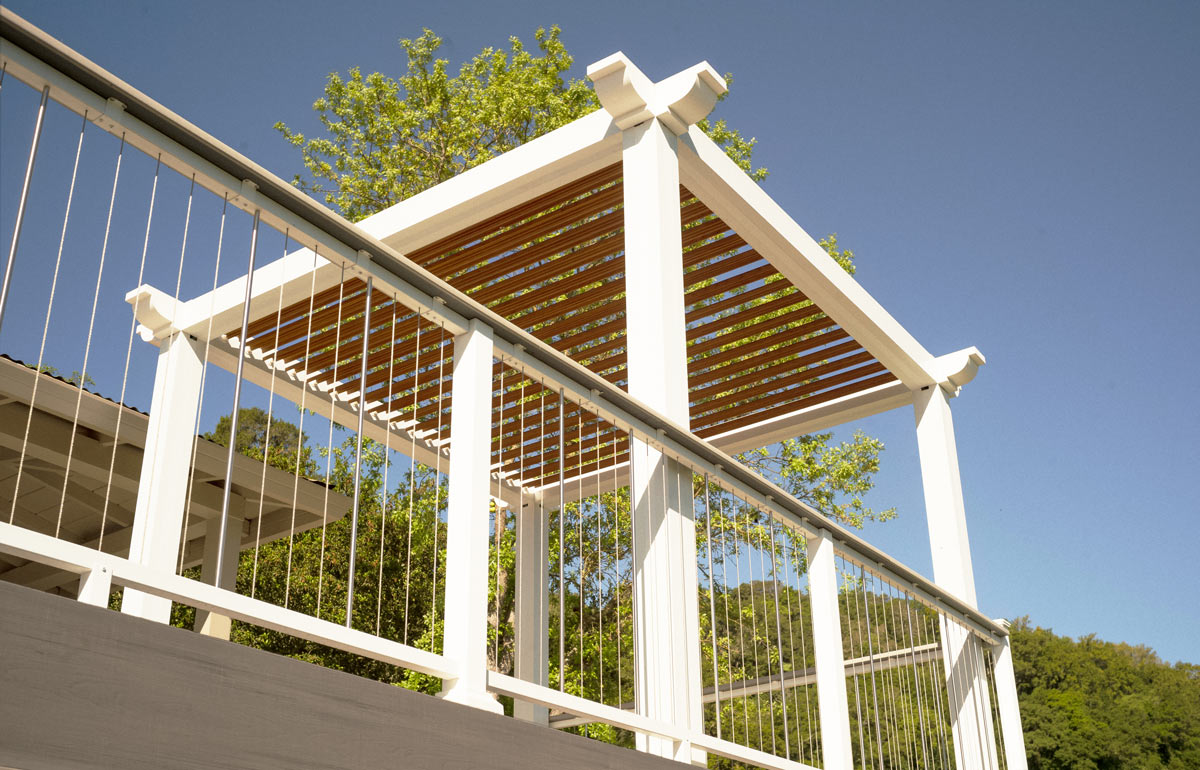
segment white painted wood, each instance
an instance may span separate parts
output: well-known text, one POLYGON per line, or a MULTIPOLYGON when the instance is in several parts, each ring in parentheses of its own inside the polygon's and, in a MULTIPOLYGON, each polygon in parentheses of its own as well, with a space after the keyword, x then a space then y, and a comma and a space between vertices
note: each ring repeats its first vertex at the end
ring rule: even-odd
POLYGON ((357 223, 360 228, 400 252, 409 252, 603 168, 619 160, 621 135, 607 114, 601 110, 535 139, 369 217, 357 223))
MULTIPOLYGON (((1027 759, 1014 672, 1010 638, 1006 636, 1003 640, 993 646, 993 673, 995 682, 996 698, 1007 770, 1027 770, 1027 759)), ((1001 625, 1008 627, 1008 621, 1000 620, 1001 625)))
MULTIPOLYGON (((973 607, 977 603, 955 438, 948 394, 942 387, 930 386, 914 393, 918 445, 935 582, 973 607)), ((959 623, 949 622, 942 616, 942 628, 944 672, 947 680, 955 749, 959 768, 995 768, 998 763, 992 729, 990 698, 983 665, 982 646, 978 637, 959 623)))
POLYGON ((948 394, 940 388, 931 387, 913 393, 919 455, 934 573, 934 578, 939 585, 972 606, 977 603, 955 438, 948 394))
POLYGON ((176 575, 172 572, 150 567, 0 521, 0 552, 81 574, 106 566, 112 574, 112 582, 126 587, 126 597, 132 588, 167 602, 175 601, 320 644, 438 677, 449 677, 459 670, 457 662, 452 659, 345 627, 331 622, 176 575))
POLYGON ((710 437, 706 440, 723 451, 732 455, 810 433, 818 432, 910 404, 912 400, 912 392, 904 383, 896 381, 813 406, 799 409, 794 412, 710 437))
POLYGON ((101 565, 80 575, 77 600, 81 602, 100 607, 107 607, 111 593, 112 575, 108 567, 101 565))
MULTIPOLYGON (((636 436, 631 442, 633 454, 635 650, 638 713, 688 730, 703 731, 700 680, 698 598, 691 471, 636 436)), ((682 247, 675 137, 655 119, 626 130, 623 142, 626 292, 629 394, 681 426, 689 425, 683 290, 682 247)), ((694 752, 688 741, 670 742, 654 736, 640 736, 638 748, 657 755, 707 765, 703 752, 694 752)))
POLYGON ((652 737, 664 742, 689 744, 702 750, 771 770, 817 770, 811 766, 710 736, 700 731, 690 731, 662 721, 526 682, 516 678, 494 672, 488 672, 488 688, 493 692, 526 701, 533 702, 583 717, 585 722, 601 722, 634 732, 639 736, 652 737))
POLYGON ((808 574, 812 622, 812 640, 814 649, 823 762, 827 770, 849 770, 853 764, 846 685, 846 670, 839 605, 834 543, 827 530, 807 538, 808 574))
MULTIPOLYGON (((173 572, 178 561, 183 520, 188 496, 188 478, 200 392, 203 363, 201 346, 185 335, 177 334, 164 341, 159 353, 129 552, 131 561, 156 570, 173 572)), ((135 590, 125 590, 121 612, 165 623, 170 619, 170 601, 135 590)))
MULTIPOLYGON (((232 591, 236 586, 236 575, 240 556, 244 516, 244 498, 231 495, 228 520, 225 530, 225 541, 222 548, 220 540, 221 530, 221 519, 219 515, 205 522, 205 537, 201 579, 206 583, 232 591), (217 564, 219 552, 224 554, 224 564, 217 564)), ((193 627, 198 633, 226 640, 230 638, 231 622, 228 617, 197 609, 193 627)))
POLYGON ((912 390, 937 382, 928 365, 934 358, 806 232, 711 140, 698 128, 692 127, 679 144, 680 175, 683 183, 777 269, 810 298, 912 390))
MULTIPOLYGON (((517 509, 516 518, 515 593, 515 651, 514 674, 519 679, 543 686, 549 685, 549 669, 548 524, 546 511, 540 503, 533 499, 517 509)), ((513 713, 516 718, 543 725, 548 724, 548 711, 544 706, 524 701, 515 701, 513 713)))
POLYGON ((468 331, 455 337, 452 389, 451 435, 457 439, 451 444, 448 489, 443 653, 459 662, 458 670, 445 680, 439 697, 501 714, 502 706, 487 691, 487 655, 489 558, 490 452, 493 352, 491 329, 477 320, 472 320, 468 331))

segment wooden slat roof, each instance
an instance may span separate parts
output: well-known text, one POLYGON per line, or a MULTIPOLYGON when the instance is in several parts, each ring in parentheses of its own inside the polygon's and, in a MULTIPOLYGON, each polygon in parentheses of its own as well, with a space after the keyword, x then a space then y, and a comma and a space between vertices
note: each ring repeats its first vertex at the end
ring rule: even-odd
MULTIPOLYGON (((691 425, 697 436, 710 437, 892 381, 897 378, 690 192, 680 186, 691 425)), ((621 388, 626 386, 624 251, 621 167, 619 162, 407 254, 413 261, 621 388)), ((373 293, 366 399, 369 414, 449 442, 451 339, 447 333, 378 290, 373 293)), ((366 284, 355 278, 251 322, 247 342, 255 354, 282 361, 284 370, 339 398, 358 400, 366 284)), ((510 392, 522 378, 497 364, 495 376, 493 455, 496 469, 535 487, 557 481, 558 396, 525 382, 523 396, 510 392), (500 407, 516 416, 524 403, 528 426, 513 426, 508 413, 500 430, 500 407), (501 376, 508 381, 501 398, 501 376)), ((573 405, 567 405, 564 436, 570 444, 565 469, 577 473, 623 461, 629 446, 616 429, 573 405)))

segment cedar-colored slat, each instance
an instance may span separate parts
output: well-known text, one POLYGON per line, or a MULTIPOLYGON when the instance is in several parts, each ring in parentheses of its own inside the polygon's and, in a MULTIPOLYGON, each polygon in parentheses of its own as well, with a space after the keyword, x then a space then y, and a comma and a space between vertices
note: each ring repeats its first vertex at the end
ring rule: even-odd
POLYGON ((425 246, 412 250, 408 255, 412 260, 422 264, 436 259, 452 250, 473 242, 489 234, 514 225, 536 214, 563 202, 616 181, 622 174, 622 164, 618 162, 585 177, 562 186, 515 207, 507 210, 425 246))
MULTIPOLYGON (((468 292, 511 273, 515 273, 556 255, 565 253, 608 235, 615 233, 623 226, 623 218, 620 211, 606 214, 579 226, 562 232, 530 246, 455 275, 448 273, 438 273, 439 277, 453 276, 447 282, 463 291, 468 292)), ((482 260, 475 260, 472 264, 479 264, 482 260)))
POLYGON ((438 276, 457 276, 462 271, 471 272, 472 266, 506 260, 506 255, 544 245, 552 241, 557 242, 592 225, 592 232, 596 232, 595 225, 599 222, 608 222, 602 227, 611 230, 624 226, 621 210, 612 208, 621 199, 621 188, 615 187, 602 193, 581 200, 550 214, 545 215, 471 246, 434 265, 438 276))
POLYGON ((849 340, 840 344, 825 348, 805 356, 774 359, 774 353, 746 360, 738 364, 713 371, 689 379, 690 398, 694 402, 707 397, 710 393, 722 392, 736 388, 747 382, 762 380, 793 371, 800 367, 809 366, 834 358, 861 350, 861 346, 854 340, 849 340))
POLYGON ((700 304, 719 296, 773 276, 778 274, 774 267, 769 264, 743 272, 701 288, 696 288, 685 294, 685 306, 695 306, 685 315, 685 321, 692 322, 715 314, 725 309, 750 300, 768 294, 796 288, 786 281, 773 281, 725 298, 709 304, 700 304))
POLYGON ((732 232, 727 235, 709 243, 686 250, 683 254, 683 262, 685 271, 708 260, 738 250, 748 245, 738 234, 732 232))
POLYGON ((852 355, 803 370, 769 380, 748 387, 744 386, 720 396, 711 397, 706 400, 693 402, 690 408, 693 415, 707 415, 734 404, 741 408, 748 406, 760 400, 760 396, 787 390, 789 394, 802 391, 810 380, 815 387, 819 383, 827 382, 837 373, 858 365, 874 361, 874 357, 866 350, 852 355))
POLYGON ((624 271, 624 259, 606 258, 603 260, 584 267, 574 274, 549 284, 544 284, 491 307, 493 311, 505 316, 516 323, 528 326, 522 313, 539 312, 538 305, 545 305, 540 310, 550 310, 552 306, 558 303, 560 297, 588 286, 593 283, 599 283, 603 285, 586 290, 586 292, 605 291, 603 284, 608 283, 624 285, 623 277, 617 281, 609 281, 612 277, 621 276, 624 271))
POLYGON ((731 229, 722 219, 716 218, 686 229, 682 231, 683 248, 688 248, 726 232, 731 229))
MULTIPOLYGON (((732 329, 734 324, 745 324, 749 322, 757 322, 765 320, 775 320, 765 318, 769 315, 810 301, 806 296, 798 291, 754 306, 739 314, 721 317, 687 330, 687 340, 691 342, 708 336, 724 329, 732 329)), ((783 318, 782 314, 776 318, 783 318)))
POLYGON ((767 264, 756 251, 751 249, 724 258, 684 274, 684 281, 685 287, 689 288, 709 279, 759 263, 767 264))
MULTIPOLYGON (((594 460, 578 468, 567 468, 565 484, 569 486, 576 478, 621 465, 628 461, 629 454, 627 446, 620 448, 615 457, 603 457, 598 465, 594 460)), ((539 468, 547 471, 546 475, 537 475, 526 469, 527 482, 526 486, 544 489, 559 484, 559 473, 557 468, 539 468)), ((594 485, 594 480, 588 480, 587 485, 594 485)))
POLYGON ((716 424, 725 424, 739 419, 746 415, 755 414, 764 409, 769 411, 779 405, 804 401, 805 396, 866 377, 887 370, 877 361, 873 361, 853 369, 825 377, 790 389, 771 398, 762 398, 738 403, 736 408, 723 410, 713 413, 701 413, 692 417, 693 429, 704 428, 716 424))
POLYGON ((693 427, 693 432, 701 438, 706 438, 749 426, 790 413, 802 408, 807 408, 891 382, 897 379, 891 372, 885 372, 874 377, 852 383, 843 387, 809 396, 798 401, 785 403, 775 407, 727 421, 715 423, 703 428, 693 427))
POLYGON ((281 337, 279 350, 277 356, 284 360, 289 360, 298 356, 300 350, 319 351, 325 346, 332 344, 338 328, 347 318, 361 312, 365 304, 366 294, 364 290, 355 294, 343 296, 342 301, 329 306, 312 316, 312 336, 307 336, 308 322, 295 324, 293 329, 281 337))
MULTIPOLYGON (((534 334, 541 337, 561 336, 573 330, 580 330, 584 325, 614 316, 619 316, 623 318, 626 308, 625 299, 621 298, 611 298, 588 310, 577 310, 573 308, 567 309, 568 314, 559 319, 548 322, 534 330, 534 334)), ((583 307, 582 302, 578 307, 583 307)))
MULTIPOLYGON (((333 296, 326 303, 314 304, 312 330, 318 330, 330 323, 336 317, 339 300, 343 302, 352 297, 364 293, 365 283, 357 279, 351 279, 328 290, 333 296)), ((290 321, 282 321, 280 326, 284 331, 281 338, 284 344, 307 333, 308 325, 307 318, 301 317, 290 321)), ((272 326, 275 322, 275 313, 269 313, 257 321, 269 322, 272 326)), ((240 332, 240 327, 226 333, 225 337, 236 337, 240 332)))
MULTIPOLYGON (((759 340, 750 341, 731 349, 714 353, 700 357, 693 356, 693 352, 689 350, 689 375, 693 375, 728 361, 745 358, 780 344, 778 337, 766 337, 759 340)), ((849 334, 840 328, 787 344, 795 353, 830 343, 849 336, 849 334)), ((834 327, 837 322, 826 316, 812 320, 789 332, 794 337, 802 337, 834 327)))
POLYGON ((724 347, 756 335, 768 333, 823 313, 818 306, 812 305, 780 316, 769 318, 761 318, 751 322, 740 328, 733 328, 697 343, 688 349, 688 356, 716 352, 724 347))
MULTIPOLYGON (((557 256, 546 264, 534 266, 512 276, 502 278, 471 293, 472 298, 484 304, 489 304, 510 294, 514 295, 513 302, 537 289, 530 289, 555 276, 574 270, 587 271, 591 263, 603 264, 602 260, 608 260, 624 250, 624 239, 620 233, 615 233, 571 252, 557 256)), ((611 260, 619 263, 619 269, 623 268, 623 260, 611 260)), ((529 307, 532 303, 523 306, 529 307)))
POLYGON ((619 296, 622 303, 625 289, 624 277, 620 276, 612 280, 609 280, 597 286, 591 287, 572 296, 543 304, 541 308, 534 308, 521 316, 509 316, 509 320, 529 330, 538 325, 562 319, 598 303, 616 301, 619 296))
MULTIPOLYGON (((280 329, 298 320, 305 320, 311 306, 315 313, 323 308, 326 304, 337 301, 340 286, 334 286, 317 293, 311 299, 311 305, 309 298, 302 299, 284 308, 281 314, 280 329)), ((252 340, 259 335, 274 328, 276 319, 274 314, 269 314, 253 322, 248 327, 248 339, 252 340)), ((229 331, 225 336, 234 336, 239 333, 240 329, 229 331)))

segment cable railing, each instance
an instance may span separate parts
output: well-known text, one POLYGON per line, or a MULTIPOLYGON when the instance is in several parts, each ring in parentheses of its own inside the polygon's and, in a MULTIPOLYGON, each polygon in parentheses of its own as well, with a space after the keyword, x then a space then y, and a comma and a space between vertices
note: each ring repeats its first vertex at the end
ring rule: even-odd
POLYGON ((0 329, 0 568, 5 579, 451 698, 459 687, 499 696, 514 717, 686 761, 774 768, 837 766, 832 723, 846 720, 855 767, 958 767, 972 754, 997 756, 998 719, 972 678, 981 675, 996 702, 991 645, 1005 638, 1004 628, 724 454, 459 292, 4 10, 0 207, 8 253, 0 329), (837 550, 833 582, 809 570, 820 542, 837 550), (976 710, 974 734, 962 736, 964 708, 976 710), (844 682, 847 710, 828 708, 844 682), (841 654, 830 677, 830 640, 841 654))

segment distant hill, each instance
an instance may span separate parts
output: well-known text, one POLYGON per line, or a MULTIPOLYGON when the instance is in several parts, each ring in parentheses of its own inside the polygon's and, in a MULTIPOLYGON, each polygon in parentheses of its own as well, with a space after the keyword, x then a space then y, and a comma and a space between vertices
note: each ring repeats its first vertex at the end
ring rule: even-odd
POLYGON ((1012 639, 1014 663, 1030 770, 1146 768, 1200 769, 1200 665, 1188 663, 1166 664, 1150 648, 1101 641, 1092 634, 1075 640, 1029 624, 1028 617, 1013 624, 1012 639))

